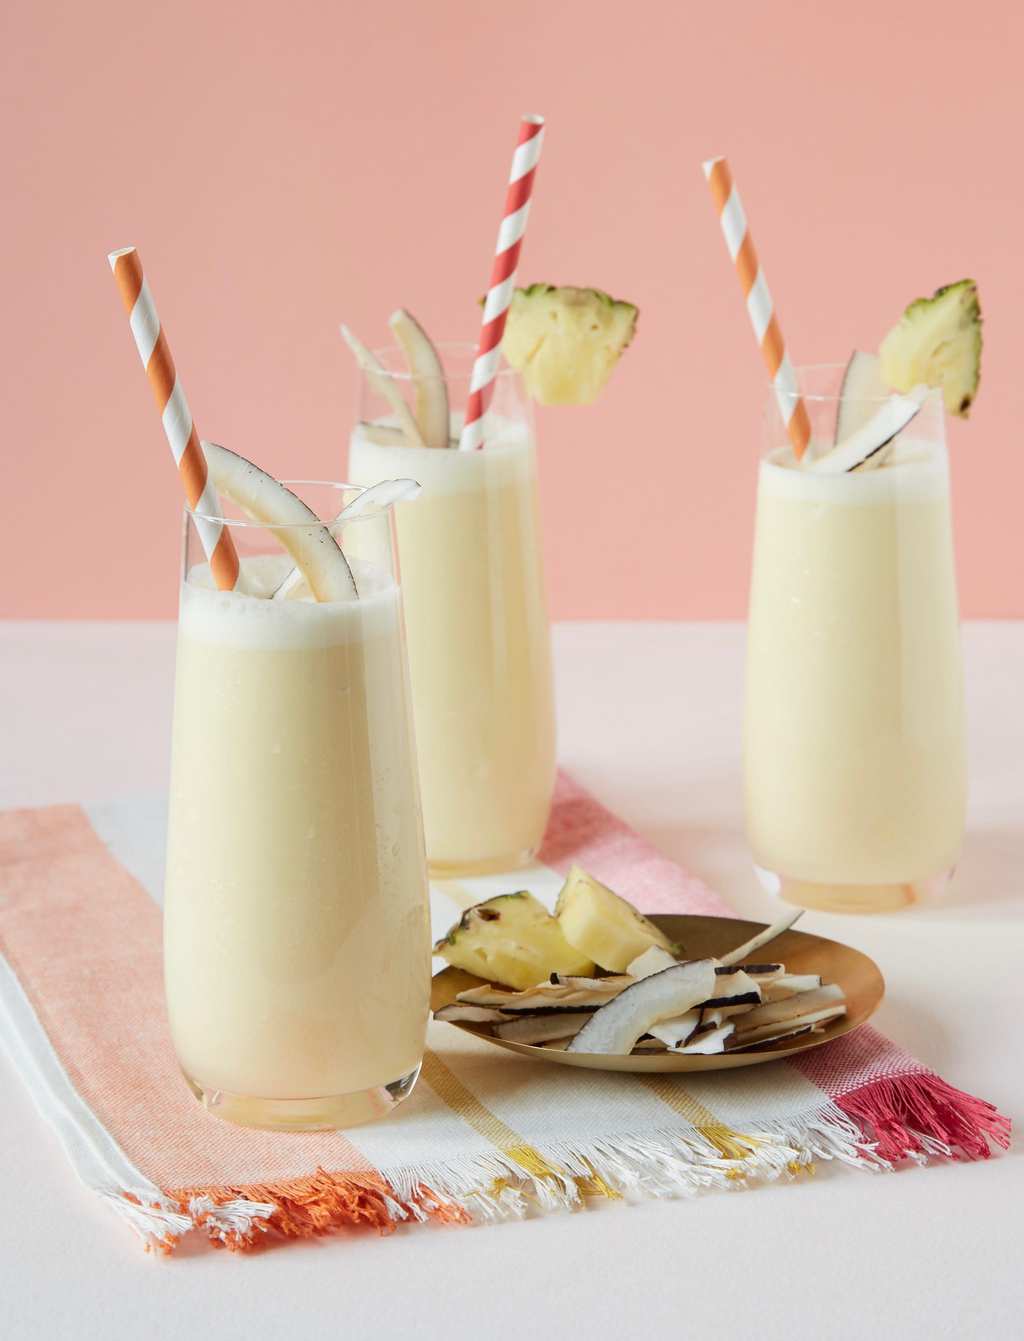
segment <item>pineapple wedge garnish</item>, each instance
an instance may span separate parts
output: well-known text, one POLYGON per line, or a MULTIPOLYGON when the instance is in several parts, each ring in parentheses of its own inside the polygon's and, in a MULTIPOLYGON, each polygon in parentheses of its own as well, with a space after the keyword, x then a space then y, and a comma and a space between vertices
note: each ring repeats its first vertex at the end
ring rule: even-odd
POLYGON ((433 950, 451 965, 463 969, 486 981, 505 985, 521 991, 534 986, 549 978, 552 973, 590 977, 595 971, 594 961, 568 943, 558 923, 532 895, 525 891, 497 896, 469 908, 433 950))
POLYGON ((886 384, 898 391, 907 392, 921 384, 941 388, 946 409, 952 415, 966 417, 979 385, 982 342, 980 306, 975 281, 966 279, 939 289, 932 297, 917 299, 908 306, 900 320, 885 337, 879 348, 881 377, 886 384))
POLYGON ((537 283, 515 291, 508 313, 501 349, 509 366, 522 371, 528 394, 542 405, 592 403, 604 387, 616 363, 634 335, 639 310, 634 304, 620 301, 599 290, 537 283))
POLYGON ((629 903, 575 865, 570 871, 558 898, 555 915, 566 940, 578 951, 592 959, 597 965, 609 972, 621 973, 651 946, 657 946, 674 955, 679 948, 663 933, 629 903))

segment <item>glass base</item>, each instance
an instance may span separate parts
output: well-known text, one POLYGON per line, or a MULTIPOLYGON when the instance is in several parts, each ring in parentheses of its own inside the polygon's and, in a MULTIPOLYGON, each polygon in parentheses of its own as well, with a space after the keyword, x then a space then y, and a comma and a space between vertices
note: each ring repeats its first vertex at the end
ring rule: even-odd
POLYGON ((410 1094, 420 1073, 420 1064, 395 1082, 350 1094, 310 1098, 276 1099, 242 1095, 207 1088, 183 1072, 190 1089, 205 1109, 216 1116, 240 1126, 283 1131, 308 1131, 344 1129, 374 1121, 388 1114, 410 1094))
POLYGON ((537 846, 513 854, 475 861, 466 861, 434 859, 428 854, 428 869, 430 877, 440 880, 457 880, 461 878, 516 871, 529 865, 536 856, 537 846))
POLYGON ((942 896, 956 869, 950 868, 937 875, 906 883, 866 884, 819 883, 802 880, 754 866, 758 879, 764 891, 790 904, 811 910, 839 913, 868 913, 891 912, 922 902, 933 902, 942 896))

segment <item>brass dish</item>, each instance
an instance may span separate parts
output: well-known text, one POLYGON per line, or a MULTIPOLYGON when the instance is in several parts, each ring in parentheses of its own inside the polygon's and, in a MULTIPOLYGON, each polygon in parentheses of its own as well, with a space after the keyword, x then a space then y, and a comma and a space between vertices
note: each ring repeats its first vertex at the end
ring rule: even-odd
MULTIPOLYGON (((758 1064, 803 1053, 851 1032, 871 1017, 884 996, 884 979, 876 964, 866 955, 843 944, 792 928, 754 954, 757 962, 784 962, 788 972, 819 974, 823 982, 841 985, 846 998, 847 1015, 829 1024, 823 1032, 764 1046, 752 1051, 709 1055, 657 1054, 618 1056, 568 1052, 496 1038, 486 1024, 448 1024, 491 1044, 547 1063, 608 1071, 646 1073, 674 1073, 722 1070, 758 1064)), ((651 915, 649 919, 683 947, 690 958, 723 955, 765 928, 762 924, 730 918, 681 915, 651 915)), ((453 1002, 459 992, 480 984, 480 980, 462 970, 447 967, 432 979, 431 1008, 436 1011, 453 1002)))

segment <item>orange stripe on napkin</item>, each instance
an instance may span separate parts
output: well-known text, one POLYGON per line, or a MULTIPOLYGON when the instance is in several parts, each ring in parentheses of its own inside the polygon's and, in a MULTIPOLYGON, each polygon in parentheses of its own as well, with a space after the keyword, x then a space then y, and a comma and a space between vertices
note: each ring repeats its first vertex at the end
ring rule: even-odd
POLYGON ((318 1176, 326 1168, 383 1190, 387 1183, 353 1144, 341 1133, 278 1134, 237 1128, 207 1114, 194 1100, 180 1073, 168 1033, 163 1000, 160 909, 109 852, 76 805, 0 813, 0 877, 4 898, 1 949, 11 964, 76 1089, 134 1164, 161 1189, 202 1189, 216 1199, 218 1187, 227 1195, 318 1176), (155 1092, 164 1100, 157 1109, 150 1100, 155 1092))

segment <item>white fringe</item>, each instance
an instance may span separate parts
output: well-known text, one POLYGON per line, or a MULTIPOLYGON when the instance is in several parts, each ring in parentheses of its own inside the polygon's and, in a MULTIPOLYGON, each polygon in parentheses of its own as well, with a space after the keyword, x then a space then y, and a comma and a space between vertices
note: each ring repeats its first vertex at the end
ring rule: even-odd
POLYGON ((748 1136, 752 1147, 741 1159, 726 1158, 699 1130, 685 1135, 669 1129, 638 1138, 618 1137, 582 1144, 536 1144, 532 1146, 553 1172, 548 1176, 534 1176, 504 1154, 468 1157, 440 1167, 407 1168, 389 1175, 392 1187, 407 1207, 417 1205, 418 1187, 427 1185, 440 1197, 467 1207, 476 1222, 488 1223, 581 1208, 585 1200, 575 1180, 598 1177, 627 1202, 692 1196, 707 1189, 735 1190, 753 1182, 792 1178, 818 1161, 835 1161, 870 1172, 891 1170, 891 1164, 877 1154, 874 1143, 865 1139, 853 1121, 830 1103, 807 1118, 789 1122, 774 1122, 745 1133, 730 1133, 741 1147, 748 1136))
MULTIPOLYGON (((870 1172, 891 1170, 892 1166, 835 1105, 828 1104, 800 1121, 774 1122, 742 1134, 724 1127, 722 1132, 742 1147, 749 1141, 750 1147, 741 1158, 726 1158, 699 1129, 688 1133, 666 1129, 641 1137, 615 1137, 582 1144, 557 1142, 532 1147, 552 1172, 534 1176, 504 1152, 465 1157, 440 1166, 427 1165, 386 1172, 393 1195, 384 1199, 393 1222, 427 1221, 442 1201, 464 1206, 476 1223, 492 1223, 582 1209, 586 1200, 576 1181, 598 1177, 627 1203, 693 1196, 706 1190, 735 1190, 753 1182, 792 1178, 818 1161, 835 1161, 870 1172)), ((136 1191, 137 1203, 119 1192, 104 1192, 150 1248, 167 1249, 183 1234, 198 1230, 221 1242, 249 1239, 271 1228, 275 1205, 237 1198, 219 1205, 206 1196, 192 1198, 184 1212, 165 1198, 157 1203, 136 1191)), ((931 1138, 924 1141, 928 1154, 948 1154, 948 1147, 931 1138)))

